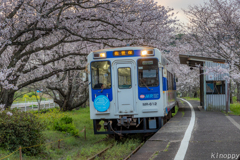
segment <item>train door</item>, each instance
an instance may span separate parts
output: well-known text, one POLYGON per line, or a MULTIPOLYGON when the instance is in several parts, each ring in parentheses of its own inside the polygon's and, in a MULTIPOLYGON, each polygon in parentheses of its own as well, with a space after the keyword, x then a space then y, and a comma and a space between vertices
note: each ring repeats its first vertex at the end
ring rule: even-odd
POLYGON ((121 113, 133 113, 134 109, 134 92, 135 84, 134 86, 135 81, 134 72, 134 67, 135 67, 133 63, 128 64, 120 63, 116 63, 115 72, 116 83, 115 87, 116 91, 116 101, 118 108, 118 112, 121 113))

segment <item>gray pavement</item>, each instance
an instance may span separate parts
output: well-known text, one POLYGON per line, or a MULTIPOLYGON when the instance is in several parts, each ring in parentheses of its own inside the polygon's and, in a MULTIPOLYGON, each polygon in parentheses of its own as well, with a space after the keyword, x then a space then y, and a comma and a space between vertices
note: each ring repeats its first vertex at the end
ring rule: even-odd
MULTIPOLYGON (((188 148, 185 156, 185 160, 194 160, 231 159, 237 159, 238 155, 240 155, 240 130, 221 112, 202 111, 198 110, 199 102, 195 101, 189 101, 192 105, 194 109, 196 117, 194 126, 188 148)), ((179 103, 180 107, 178 113, 143 145, 143 147, 135 154, 129 159, 133 160, 146 160, 150 159, 159 160, 170 160, 174 159, 182 140, 191 118, 191 111, 189 106, 185 103, 179 103)), ((229 116, 232 118, 240 125, 240 116, 229 116)))
MULTIPOLYGON (((185 158, 187 160, 199 160, 206 159, 204 160, 213 159, 237 159, 232 156, 235 154, 240 155, 240 130, 230 122, 222 112, 202 111, 204 112, 196 112, 196 119, 194 128, 185 158)), ((240 116, 230 116, 237 122, 240 124, 240 116)), ((198 105, 193 101, 189 101, 194 106, 198 105)))

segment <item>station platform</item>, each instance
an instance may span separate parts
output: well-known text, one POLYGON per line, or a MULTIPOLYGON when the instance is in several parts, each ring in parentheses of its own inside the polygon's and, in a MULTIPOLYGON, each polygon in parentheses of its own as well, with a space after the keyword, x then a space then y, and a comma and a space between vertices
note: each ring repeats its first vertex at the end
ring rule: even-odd
POLYGON ((188 101, 192 105, 195 116, 192 130, 190 133, 190 138, 187 146, 185 146, 186 151, 185 153, 181 153, 183 147, 181 144, 185 139, 185 133, 189 126, 190 122, 192 118, 192 114, 190 106, 185 102, 181 100, 179 103, 179 110, 177 114, 172 118, 156 133, 142 146, 138 152, 133 155, 130 159, 133 160, 176 160, 180 159, 189 160, 228 159, 236 159, 240 158, 240 116, 227 116, 222 112, 205 111, 198 108, 200 102, 194 101, 188 101), (183 155, 178 157, 179 153, 183 155))

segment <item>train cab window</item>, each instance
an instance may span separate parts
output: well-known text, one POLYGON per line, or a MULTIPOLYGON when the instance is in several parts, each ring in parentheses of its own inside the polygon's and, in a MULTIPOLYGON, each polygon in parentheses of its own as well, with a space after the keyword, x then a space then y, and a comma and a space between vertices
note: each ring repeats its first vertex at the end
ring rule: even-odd
POLYGON ((158 60, 156 58, 153 58, 149 59, 139 59, 138 62, 138 74, 139 86, 142 87, 149 87, 158 86, 159 84, 158 67, 158 60))
POLYGON ((118 88, 121 89, 127 89, 132 87, 131 78, 131 68, 127 67, 123 68, 118 68, 118 88))
POLYGON ((95 89, 103 89, 103 88, 107 89, 111 88, 111 71, 110 62, 108 61, 98 61, 96 62, 92 62, 91 65, 91 78, 92 88, 95 89))

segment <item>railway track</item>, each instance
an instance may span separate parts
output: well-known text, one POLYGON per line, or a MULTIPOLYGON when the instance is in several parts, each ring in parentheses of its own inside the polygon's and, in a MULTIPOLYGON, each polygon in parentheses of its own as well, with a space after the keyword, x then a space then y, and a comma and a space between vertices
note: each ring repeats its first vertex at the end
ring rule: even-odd
POLYGON ((141 143, 138 147, 127 156, 124 160, 127 160, 134 154, 139 150, 144 143, 141 143))
POLYGON ((98 157, 99 157, 105 152, 109 149, 113 147, 113 144, 108 147, 99 152, 93 156, 87 159, 89 160, 93 160, 98 157))
MULTIPOLYGON (((94 160, 96 158, 100 158, 106 151, 114 146, 114 144, 113 144, 109 146, 99 152, 93 156, 87 159, 90 160, 94 160)), ((142 143, 135 148, 127 157, 126 157, 122 159, 127 160, 134 154, 139 150, 144 143, 143 141, 142 143)), ((97 142, 95 143, 98 143, 106 139, 107 138, 109 137, 104 138, 104 139, 97 142)))

